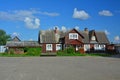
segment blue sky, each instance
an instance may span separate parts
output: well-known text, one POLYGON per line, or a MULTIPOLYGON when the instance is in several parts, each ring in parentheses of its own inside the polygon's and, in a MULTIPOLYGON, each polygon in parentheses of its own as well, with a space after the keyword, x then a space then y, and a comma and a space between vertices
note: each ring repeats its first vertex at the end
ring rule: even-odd
POLYGON ((57 26, 60 30, 64 30, 69 29, 76 28, 80 30, 85 30, 83 29, 87 27, 90 30, 94 29, 97 31, 105 31, 107 35, 111 42, 119 42, 120 40, 120 0, 0 0, 0 29, 2 29, 12 36, 18 35, 17 36, 22 40, 37 40, 38 36, 38 31, 41 30, 45 30, 52 29, 57 26))

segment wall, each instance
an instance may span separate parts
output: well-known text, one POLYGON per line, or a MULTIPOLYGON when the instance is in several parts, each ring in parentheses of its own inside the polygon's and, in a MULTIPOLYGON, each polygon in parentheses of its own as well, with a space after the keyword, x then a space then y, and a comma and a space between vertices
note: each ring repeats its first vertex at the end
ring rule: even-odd
MULTIPOLYGON (((42 53, 52 52, 56 52, 56 43, 52 43, 52 51, 46 51, 46 44, 44 44, 46 43, 42 44, 42 53)), ((49 44, 49 43, 48 42, 48 44, 49 44)))
MULTIPOLYGON (((65 37, 65 44, 70 44, 71 41, 74 41, 74 39, 69 39, 69 33, 77 33, 75 30, 73 30, 69 32, 65 37)), ((78 34, 78 40, 82 42, 82 37, 78 34)))
POLYGON ((2 45, 1 47, 0 45, 0 53, 4 53, 6 51, 6 47, 2 45))

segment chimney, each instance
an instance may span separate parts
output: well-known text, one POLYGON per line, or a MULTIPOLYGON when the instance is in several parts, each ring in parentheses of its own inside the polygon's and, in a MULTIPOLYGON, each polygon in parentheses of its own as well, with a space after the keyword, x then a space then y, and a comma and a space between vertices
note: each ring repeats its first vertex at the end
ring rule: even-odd
POLYGON ((86 29, 85 27, 84 32, 88 34, 89 32, 87 27, 86 29))
POLYGON ((57 44, 59 42, 59 38, 60 38, 59 32, 56 26, 54 31, 55 35, 55 40, 57 44))
POLYGON ((54 31, 56 35, 57 33, 58 35, 58 30, 56 26, 54 31))

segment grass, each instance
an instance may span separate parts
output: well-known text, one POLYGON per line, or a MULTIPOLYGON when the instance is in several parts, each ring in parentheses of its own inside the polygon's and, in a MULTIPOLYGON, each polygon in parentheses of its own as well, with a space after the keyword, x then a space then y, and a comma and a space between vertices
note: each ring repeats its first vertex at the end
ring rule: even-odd
MULTIPOLYGON (((99 53, 91 53, 87 54, 89 53, 84 54, 76 53, 69 54, 63 53, 58 53, 57 56, 96 56, 109 57, 113 55, 113 54, 99 53)), ((41 55, 35 55, 21 54, 12 54, 4 53, 0 53, 0 57, 36 57, 41 55)))
POLYGON ((100 56, 107 57, 112 55, 113 54, 101 53, 85 53, 75 52, 75 49, 72 47, 68 47, 70 48, 66 48, 65 50, 60 50, 57 52, 57 56, 100 56))
POLYGON ((9 53, 0 53, 0 57, 29 57, 36 56, 40 56, 41 52, 41 48, 25 48, 25 50, 26 52, 22 54, 17 54, 13 52, 15 51, 11 49, 9 53))
POLYGON ((102 53, 78 53, 80 52, 73 53, 69 53, 61 52, 57 52, 57 56, 96 56, 109 57, 113 55, 114 54, 102 53))
POLYGON ((108 57, 113 56, 111 54, 101 53, 103 54, 99 53, 93 53, 87 54, 89 53, 83 54, 79 54, 81 53, 77 54, 57 54, 57 56, 97 56, 108 57))
MULTIPOLYGON (((111 54, 105 53, 82 53, 84 54, 77 52, 71 53, 67 53, 63 51, 58 51, 56 56, 96 56, 109 57, 113 55, 114 55, 116 54, 112 54, 110 53, 111 54)), ((0 53, 0 57, 35 57, 40 56, 40 51, 42 51, 38 49, 36 50, 32 48, 33 49, 27 50, 29 51, 23 54, 15 54, 11 53, 13 54, 7 53, 0 53), (38 53, 39 53, 39 54, 38 55, 38 53)), ((50 55, 45 55, 48 56, 50 55)))
POLYGON ((69 53, 71 54, 65 53, 57 53, 57 56, 86 56, 86 54, 74 53, 69 53))
POLYGON ((12 54, 4 53, 0 53, 0 57, 30 57, 37 56, 41 56, 39 55, 32 55, 20 54, 12 54))

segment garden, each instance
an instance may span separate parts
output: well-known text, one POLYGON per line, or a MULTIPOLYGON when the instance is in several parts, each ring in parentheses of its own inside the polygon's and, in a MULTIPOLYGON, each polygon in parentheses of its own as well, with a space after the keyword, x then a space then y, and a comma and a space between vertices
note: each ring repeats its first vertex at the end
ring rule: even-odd
MULTIPOLYGON (((41 50, 43 49, 39 48, 35 48, 25 47, 24 49, 23 47, 24 53, 22 54, 16 54, 12 48, 9 52, 3 53, 0 54, 1 57, 38 57, 36 56, 40 57, 41 53, 41 50)), ((70 48, 65 48, 67 49, 57 51, 55 56, 96 56, 109 57, 115 54, 107 53, 84 53, 76 52, 74 48, 72 47, 68 47, 70 48)), ((47 55, 45 56, 49 56, 51 55, 47 55)))

